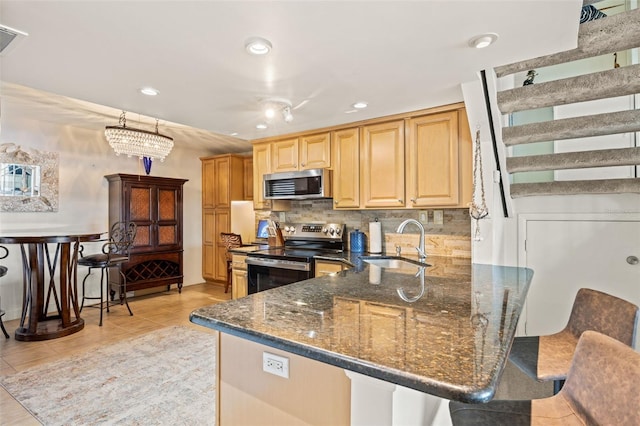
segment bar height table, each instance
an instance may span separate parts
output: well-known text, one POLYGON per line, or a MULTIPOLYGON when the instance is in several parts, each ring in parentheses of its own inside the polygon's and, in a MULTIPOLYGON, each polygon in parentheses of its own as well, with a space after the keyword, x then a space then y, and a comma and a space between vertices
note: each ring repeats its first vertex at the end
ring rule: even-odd
POLYGON ((37 341, 53 339, 69 335, 82 330, 85 322, 80 316, 80 309, 78 301, 77 270, 78 254, 80 243, 99 240, 102 233, 62 233, 58 231, 47 232, 43 231, 32 231, 8 235, 0 234, 0 244, 20 244, 23 270, 23 301, 19 328, 15 332, 15 339, 19 341, 37 341), (55 304, 55 311, 51 312, 52 304, 55 304), (50 250, 50 243, 55 248, 50 250))

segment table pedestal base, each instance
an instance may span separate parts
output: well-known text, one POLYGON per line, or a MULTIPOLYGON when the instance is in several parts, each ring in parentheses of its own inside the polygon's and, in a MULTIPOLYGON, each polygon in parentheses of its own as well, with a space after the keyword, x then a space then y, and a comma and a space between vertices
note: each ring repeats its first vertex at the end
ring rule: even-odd
POLYGON ((26 328, 24 327, 16 329, 15 334, 15 339, 18 341, 40 341, 53 339, 73 334, 83 329, 84 327, 84 319, 79 318, 74 321, 69 326, 63 327, 61 320, 51 320, 39 322, 35 332, 31 332, 26 328))

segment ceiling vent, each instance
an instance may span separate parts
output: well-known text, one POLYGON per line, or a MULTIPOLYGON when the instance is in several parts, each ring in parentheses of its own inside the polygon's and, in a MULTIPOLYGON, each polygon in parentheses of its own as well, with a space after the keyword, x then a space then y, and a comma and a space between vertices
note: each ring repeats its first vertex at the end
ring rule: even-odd
POLYGON ((4 55, 8 53, 20 40, 28 35, 27 33, 14 29, 0 24, 0 55, 4 55))

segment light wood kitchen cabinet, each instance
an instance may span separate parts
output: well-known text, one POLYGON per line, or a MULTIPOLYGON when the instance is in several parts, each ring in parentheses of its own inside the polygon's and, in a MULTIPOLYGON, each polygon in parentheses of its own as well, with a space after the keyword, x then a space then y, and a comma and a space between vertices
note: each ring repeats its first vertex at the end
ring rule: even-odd
POLYGON ((315 273, 314 277, 319 277, 342 271, 351 267, 340 261, 332 261, 321 259, 323 260, 315 260, 315 267, 314 265, 315 273))
POLYGON ((253 194, 254 190, 253 185, 253 157, 245 157, 243 161, 244 176, 243 181, 244 182, 243 189, 244 200, 249 201, 253 200, 253 194))
POLYGON ((356 128, 337 130, 332 133, 334 159, 333 178, 334 209, 401 208, 466 208, 472 197, 472 142, 465 109, 458 106, 453 109, 438 108, 435 112, 383 123, 361 126, 359 135, 355 133, 356 128))
POLYGON ((246 259, 248 255, 233 253, 232 258, 232 299, 236 299, 248 295, 248 284, 246 259))
POLYGON ((272 155, 272 173, 322 168, 327 168, 331 166, 331 159, 330 132, 306 135, 295 138, 286 139, 277 141, 271 143, 272 155))
POLYGON ((225 257, 226 249, 220 238, 220 232, 230 232, 231 223, 230 216, 231 200, 244 200, 244 166, 246 157, 230 154, 201 158, 202 168, 202 273, 204 280, 225 282, 227 275, 226 259, 225 257))
POLYGON ((333 199, 335 209, 351 209, 360 207, 360 137, 360 129, 356 127, 352 128, 333 132, 331 138, 333 147, 334 159, 333 199))
POLYGON ((459 168, 458 111, 453 111, 427 115, 410 119, 408 123, 407 136, 407 189, 408 207, 453 206, 458 205, 460 201, 459 168))
POLYGON ((299 152, 300 163, 299 170, 315 169, 322 168, 327 168, 331 166, 331 140, 329 131, 328 132, 301 136, 299 139, 299 144, 300 154, 299 152))
POLYGON ((263 177, 264 174, 272 173, 271 164, 271 143, 267 142, 253 145, 253 202, 255 210, 268 210, 285 211, 290 209, 291 203, 287 200, 264 200, 263 177))
POLYGON ((384 123, 363 126, 360 145, 361 165, 361 208, 400 208, 405 207, 405 153, 404 120, 397 120, 384 123))
POLYGON ((294 171, 298 170, 298 138, 292 138, 271 143, 271 151, 273 160, 271 169, 273 173, 290 171, 294 171))

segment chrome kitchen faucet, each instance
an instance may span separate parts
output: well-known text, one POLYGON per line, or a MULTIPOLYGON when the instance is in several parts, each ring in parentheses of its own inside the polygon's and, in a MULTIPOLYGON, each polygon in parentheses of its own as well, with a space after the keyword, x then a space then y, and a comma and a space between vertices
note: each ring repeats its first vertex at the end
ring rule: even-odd
POLYGON ((420 237, 419 246, 415 248, 418 252, 420 261, 424 261, 426 259, 425 244, 425 231, 423 225, 418 221, 414 219, 407 219, 400 224, 396 232, 402 234, 406 225, 411 223, 416 225, 420 230, 420 237))

